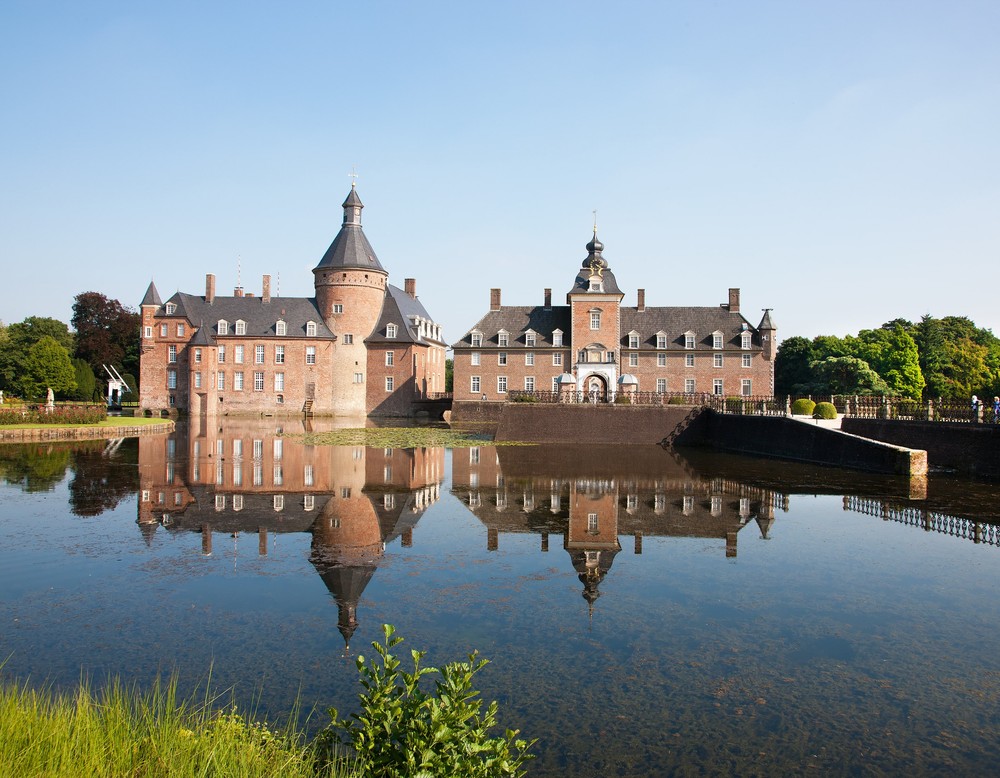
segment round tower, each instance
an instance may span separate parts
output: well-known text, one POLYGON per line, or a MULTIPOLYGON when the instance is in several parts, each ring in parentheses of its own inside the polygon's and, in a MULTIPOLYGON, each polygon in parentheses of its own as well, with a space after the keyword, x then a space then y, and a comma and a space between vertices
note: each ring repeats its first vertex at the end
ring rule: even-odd
POLYGON ((331 362, 333 372, 331 384, 332 396, 319 403, 318 410, 327 404, 334 413, 346 415, 366 415, 367 359, 365 341, 378 322, 385 297, 388 275, 381 265, 361 227, 361 213, 363 206, 353 184, 351 190, 343 205, 344 214, 341 229, 320 261, 313 271, 317 307, 327 326, 336 336, 331 362))

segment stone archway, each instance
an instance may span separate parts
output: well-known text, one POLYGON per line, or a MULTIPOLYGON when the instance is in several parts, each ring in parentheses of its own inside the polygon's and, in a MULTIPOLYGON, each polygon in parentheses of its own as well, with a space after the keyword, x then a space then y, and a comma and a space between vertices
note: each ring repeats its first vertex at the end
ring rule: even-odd
POLYGON ((586 377, 584 385, 584 393, 587 401, 595 403, 602 402, 606 402, 608 398, 608 386, 603 376, 595 374, 586 377))

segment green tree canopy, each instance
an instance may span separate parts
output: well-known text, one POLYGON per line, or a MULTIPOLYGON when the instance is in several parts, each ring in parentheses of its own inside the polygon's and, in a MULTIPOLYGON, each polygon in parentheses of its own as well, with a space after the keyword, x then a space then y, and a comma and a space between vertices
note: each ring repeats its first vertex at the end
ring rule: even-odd
POLYGON ((27 350, 24 368, 24 372, 20 378, 20 394, 27 399, 38 399, 44 396, 50 387, 55 393, 69 393, 76 389, 75 371, 70 359, 69 352, 51 336, 44 336, 27 350))
POLYGON ((97 386, 97 382, 94 372, 89 364, 85 360, 78 358, 71 359, 74 368, 77 387, 73 394, 73 399, 89 402, 93 400, 97 386))
POLYGON ((31 347, 45 337, 51 338, 67 353, 67 359, 73 348, 73 337, 66 324, 55 319, 44 317, 29 317, 21 322, 9 325, 6 329, 7 340, 0 349, 0 388, 17 395, 25 396, 23 381, 27 368, 28 355, 31 347))
POLYGON ((846 339, 851 343, 854 356, 866 362, 871 369, 881 377, 888 387, 889 393, 909 397, 916 400, 920 400, 925 383, 920 367, 918 349, 916 343, 900 322, 896 320, 876 330, 862 330, 857 337, 846 339))
POLYGON ((842 357, 828 357, 813 363, 812 368, 815 379, 814 391, 818 393, 831 394, 888 394, 888 385, 865 361, 856 357, 844 356, 842 357))
POLYGON ((777 350, 774 369, 775 379, 775 392, 779 395, 808 393, 811 389, 814 379, 811 367, 812 362, 816 361, 816 355, 812 342, 801 336, 793 336, 782 341, 777 350))

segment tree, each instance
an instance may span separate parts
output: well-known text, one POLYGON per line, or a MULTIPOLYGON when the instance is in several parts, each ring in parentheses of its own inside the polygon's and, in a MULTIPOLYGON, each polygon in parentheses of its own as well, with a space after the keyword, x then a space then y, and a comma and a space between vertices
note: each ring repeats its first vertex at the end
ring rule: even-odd
POLYGON ((812 368, 815 378, 814 391, 818 393, 833 394, 884 394, 888 392, 888 387, 884 380, 863 360, 856 357, 846 356, 842 357, 831 357, 812 363, 812 368))
POLYGON ((22 322, 9 325, 6 329, 7 341, 0 350, 0 388, 15 394, 25 395, 22 379, 26 372, 28 355, 31 347, 47 336, 52 339, 67 353, 67 359, 73 348, 73 337, 66 324, 55 319, 44 317, 28 317, 22 322))
POLYGON ((779 395, 808 393, 814 380, 811 365, 816 359, 813 344, 807 338, 800 336, 793 336, 782 341, 777 350, 774 369, 775 379, 775 393, 779 395))
POLYGON ((445 364, 445 392, 453 392, 454 366, 454 359, 446 359, 445 364))
POLYGON ((865 361, 886 383, 889 393, 908 397, 915 400, 921 399, 925 382, 920 368, 918 348, 914 340, 898 319, 877 330, 862 330, 855 339, 848 339, 854 347, 854 356, 865 361))
POLYGON ((76 343, 75 356, 87 360, 95 374, 103 374, 102 365, 113 365, 121 371, 137 372, 139 355, 140 315, 120 303, 97 292, 84 292, 75 297, 71 323, 76 332, 76 343))
POLYGON ((50 387, 55 393, 67 393, 76 389, 75 371, 71 362, 68 351, 53 338, 49 336, 44 336, 29 348, 24 362, 24 372, 20 380, 20 393, 27 399, 36 399, 42 397, 50 387))
POLYGON ((88 402, 93 400, 97 386, 96 378, 94 372, 89 364, 85 360, 78 358, 71 359, 74 368, 77 387, 74 393, 74 399, 88 402))

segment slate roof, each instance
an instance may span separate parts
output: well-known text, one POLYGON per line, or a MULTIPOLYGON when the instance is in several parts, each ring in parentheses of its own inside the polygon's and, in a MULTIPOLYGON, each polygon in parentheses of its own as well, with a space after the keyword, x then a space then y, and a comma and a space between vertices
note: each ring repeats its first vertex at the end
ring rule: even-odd
POLYGON ((337 269, 346 268, 372 270, 386 272, 379 262, 372 247, 364 233, 359 219, 355 222, 352 212, 355 207, 364 208, 353 187, 343 204, 344 212, 344 219, 340 230, 315 269, 326 268, 337 269))
POLYGON ((571 333, 571 310, 569 306, 554 306, 548 310, 541 306, 504 306, 498 310, 489 312, 457 342, 453 344, 453 348, 472 347, 471 336, 472 331, 477 330, 483 333, 482 348, 498 347, 498 332, 502 329, 509 333, 509 346, 525 346, 524 334, 529 328, 536 333, 536 348, 552 347, 552 332, 558 328, 563 332, 564 345, 568 346, 571 333))
POLYGON ((213 303, 208 303, 203 296, 177 292, 165 302, 177 305, 172 317, 186 318, 192 325, 204 323, 209 335, 218 336, 218 320, 226 320, 229 324, 229 336, 235 335, 235 322, 240 319, 246 323, 245 337, 276 337, 276 322, 280 319, 286 322, 286 337, 305 337, 307 321, 316 323, 316 338, 333 338, 333 334, 326 326, 313 298, 272 297, 269 303, 258 297, 215 297, 213 303))
POLYGON ((592 273, 592 267, 596 264, 601 267, 602 292, 591 292, 599 294, 623 294, 617 283, 614 274, 609 268, 607 260, 603 258, 602 253, 604 245, 596 236, 596 226, 593 239, 585 245, 589 255, 583 261, 581 268, 568 295, 586 292, 590 293, 590 277, 592 273))
POLYGON ((776 328, 773 324, 770 315, 770 309, 765 309, 765 311, 761 321, 757 328, 760 330, 775 330, 776 328))
POLYGON ((384 342, 395 343, 415 343, 419 344, 442 343, 442 341, 421 337, 417 327, 413 326, 411 317, 416 316, 434 323, 419 299, 412 297, 403 290, 388 283, 380 318, 373 332, 365 339, 365 343, 380 343, 384 342), (397 336, 393 338, 386 338, 386 326, 391 323, 397 324, 397 336))
POLYGON ((161 306, 162 302, 154 283, 151 281, 143 298, 140 306, 152 305, 161 306))

